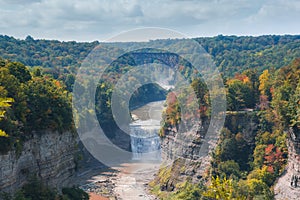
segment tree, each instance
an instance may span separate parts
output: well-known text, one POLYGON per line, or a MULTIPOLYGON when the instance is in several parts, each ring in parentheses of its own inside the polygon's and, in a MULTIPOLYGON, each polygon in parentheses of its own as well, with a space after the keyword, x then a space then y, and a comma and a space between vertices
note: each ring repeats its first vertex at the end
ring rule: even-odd
POLYGON ((255 168, 259 168, 263 166, 264 162, 265 148, 266 150, 267 145, 263 144, 258 144, 260 145, 256 145, 256 146, 253 153, 254 160, 253 163, 253 167, 255 168))
POLYGON ((248 76, 249 82, 251 85, 253 91, 254 91, 256 99, 257 100, 259 93, 259 78, 258 74, 259 74, 257 69, 249 69, 245 70, 242 74, 246 75, 247 78, 248 76))
POLYGON ((228 138, 230 139, 226 139, 222 142, 220 150, 220 157, 222 161, 233 160, 235 160, 237 157, 237 146, 236 142, 234 138, 228 138))
POLYGON ((24 83, 30 80, 31 78, 30 72, 29 71, 25 66, 25 65, 19 62, 11 62, 7 64, 7 68, 9 69, 10 73, 11 74, 15 76, 20 82, 20 83, 24 83))
POLYGON ((70 199, 71 200, 87 200, 89 199, 89 195, 85 192, 79 188, 75 187, 71 187, 73 188, 63 188, 62 191, 63 195, 70 199))
POLYGON ((269 168, 267 168, 270 173, 280 174, 279 173, 281 169, 282 171, 282 166, 284 166, 285 160, 283 157, 283 153, 281 149, 277 147, 272 144, 269 144, 265 149, 264 164, 269 168))
POLYGON ((192 184, 186 181, 178 187, 178 191, 173 197, 172 195, 170 199, 175 200, 183 200, 181 199, 190 200, 199 200, 202 195, 203 189, 204 186, 200 184, 192 184))
POLYGON ((242 193, 246 193, 249 199, 273 199, 273 194, 270 190, 267 184, 261 180, 260 180, 253 178, 254 179, 250 179, 246 180, 246 185, 243 180, 242 182, 241 180, 240 185, 245 184, 245 191, 242 193))
MULTIPOLYGON (((0 121, 4 118, 5 114, 7 108, 11 106, 11 104, 13 101, 13 99, 11 98, 0 98, 0 121)), ((0 130, 0 137, 6 137, 6 139, 9 135, 6 132, 1 129, 0 130)))
POLYGON ((254 92, 251 85, 248 81, 248 77, 244 77, 243 81, 238 79, 232 79, 228 81, 227 82, 228 88, 227 97, 228 109, 230 110, 237 111, 246 108, 254 108, 256 101, 254 97, 254 92))
POLYGON ((241 200, 246 199, 246 196, 242 196, 237 194, 237 188, 234 186, 233 181, 234 180, 223 178, 224 179, 220 179, 219 177, 214 178, 213 176, 210 184, 205 192, 203 192, 203 196, 209 198, 209 199, 224 200, 234 200, 232 199, 241 200))
POLYGON ((239 164, 232 160, 227 160, 229 161, 221 162, 218 166, 218 172, 220 176, 221 177, 225 177, 240 178, 241 174, 239 164))
POLYGON ((33 66, 32 71, 33 76, 37 77, 42 76, 42 71, 41 67, 34 67, 33 66))
POLYGON ((27 98, 27 106, 28 110, 27 119, 28 124, 27 128, 31 130, 44 130, 42 129, 61 130, 59 131, 71 129, 72 121, 72 111, 69 99, 68 98, 67 93, 57 80, 50 79, 48 80, 40 77, 36 77, 29 81, 26 86, 25 91, 27 98))
POLYGON ((289 111, 287 115, 289 116, 290 120, 290 126, 294 127, 298 127, 296 128, 300 129, 300 82, 299 82, 296 89, 295 93, 290 99, 288 109, 289 107, 289 111))
POLYGON ((270 75, 268 70, 264 70, 262 74, 259 77, 259 90, 262 96, 263 95, 268 95, 266 96, 270 97, 270 86, 271 88, 270 79, 270 75))
POLYGON ((74 81, 75 83, 75 76, 72 74, 68 74, 65 81, 66 87, 68 91, 72 92, 74 81))
POLYGON ((268 167, 266 166, 264 166, 260 169, 256 169, 251 172, 248 176, 247 179, 254 179, 261 180, 265 183, 270 187, 274 182, 275 178, 274 174, 273 174, 268 171, 268 167))

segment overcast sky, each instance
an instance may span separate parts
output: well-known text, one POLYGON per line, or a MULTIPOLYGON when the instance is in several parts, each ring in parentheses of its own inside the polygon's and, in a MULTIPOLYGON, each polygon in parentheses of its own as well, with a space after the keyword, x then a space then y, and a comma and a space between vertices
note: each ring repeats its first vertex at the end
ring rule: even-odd
POLYGON ((158 27, 174 29, 190 37, 224 35, 252 35, 275 34, 300 34, 300 0, 164 0, 131 0, 23 0, 0 0, 0 34, 12 36, 19 38, 24 38, 28 35, 38 38, 65 40, 90 41, 98 40, 102 41, 115 35, 121 32, 135 28, 148 27, 158 27))

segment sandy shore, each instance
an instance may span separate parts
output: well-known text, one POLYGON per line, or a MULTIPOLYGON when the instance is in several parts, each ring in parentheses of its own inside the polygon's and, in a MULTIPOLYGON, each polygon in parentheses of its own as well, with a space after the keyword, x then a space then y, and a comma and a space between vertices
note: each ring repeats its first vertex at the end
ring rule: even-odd
POLYGON ((158 199, 154 196, 148 193, 148 183, 154 178, 154 174, 158 171, 159 167, 159 163, 127 163, 119 168, 120 173, 117 173, 117 177, 114 181, 115 186, 114 191, 117 196, 117 199, 124 200, 151 200, 158 199))
MULTIPOLYGON (((153 200, 157 199, 154 195, 149 194, 148 183, 155 178, 153 177, 158 171, 160 165, 160 161, 151 161, 144 160, 140 161, 132 161, 128 163, 124 163, 118 166, 110 168, 105 168, 97 161, 86 163, 86 168, 81 170, 77 177, 76 183, 87 192, 90 193, 92 200, 103 199, 132 200, 153 200)), ((143 124, 145 121, 154 119, 160 121, 164 101, 150 103, 131 112, 136 124, 143 124)))
POLYGON ((91 200, 109 200, 113 199, 122 200, 153 200, 157 199, 154 195, 149 194, 147 185, 154 178, 154 174, 157 173, 160 163, 147 163, 135 162, 133 163, 125 163, 118 167, 114 167, 113 169, 93 169, 92 171, 88 171, 82 174, 77 180, 77 184, 83 189, 90 194, 91 200))
POLYGON ((89 193, 90 199, 91 200, 111 200, 109 198, 103 197, 99 195, 98 195, 95 193, 89 193))

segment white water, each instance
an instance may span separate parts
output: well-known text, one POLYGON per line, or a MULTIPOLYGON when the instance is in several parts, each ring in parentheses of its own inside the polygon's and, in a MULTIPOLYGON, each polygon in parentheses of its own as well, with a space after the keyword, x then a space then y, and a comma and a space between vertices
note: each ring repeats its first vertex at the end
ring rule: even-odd
POLYGON ((164 101, 156 101, 158 102, 153 102, 146 105, 132 112, 137 116, 138 119, 130 124, 131 146, 133 155, 132 160, 150 161, 161 161, 161 151, 160 138, 158 135, 160 124, 161 117, 163 106, 164 101))
POLYGON ((136 124, 140 122, 136 122, 135 124, 130 126, 131 134, 131 146, 133 154, 133 160, 160 160, 161 158, 160 143, 160 139, 158 135, 158 133, 159 127, 136 124))

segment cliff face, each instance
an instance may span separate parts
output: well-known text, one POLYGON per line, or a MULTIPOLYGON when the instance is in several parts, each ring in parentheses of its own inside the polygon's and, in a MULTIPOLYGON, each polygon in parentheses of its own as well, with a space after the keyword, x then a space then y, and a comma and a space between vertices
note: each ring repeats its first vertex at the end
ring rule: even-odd
MULTIPOLYGON (((176 129, 170 130, 162 140, 161 144, 162 148, 162 154, 163 160, 171 160, 167 165, 163 166, 160 173, 162 177, 157 176, 155 181, 153 182, 160 183, 161 190, 171 191, 175 189, 176 184, 184 181, 189 180, 195 183, 199 182, 208 172, 210 166, 211 154, 217 144, 219 133, 215 134, 214 138, 205 138, 205 135, 209 126, 210 120, 205 118, 201 123, 196 125, 188 132, 180 134, 176 132, 176 129), (206 152, 201 152, 202 145, 208 145, 206 152)), ((232 112, 227 114, 224 127, 228 128, 232 133, 236 133, 240 132, 247 143, 253 144, 258 122, 255 112, 240 111, 242 112, 232 112)))
POLYGON ((178 182, 183 182, 187 177, 192 177, 195 182, 200 179, 205 169, 200 169, 201 162, 209 161, 209 157, 205 156, 200 159, 200 151, 202 144, 202 138, 204 138, 206 132, 209 124, 209 120, 203 120, 200 124, 194 125, 192 129, 188 132, 182 133, 177 133, 175 129, 171 130, 162 140, 161 144, 162 152, 162 159, 167 161, 172 169, 170 176, 170 180, 165 186, 168 191, 172 190, 178 182))
POLYGON ((240 111, 236 112, 227 112, 224 127, 228 129, 233 133, 235 134, 240 133, 242 134, 244 140, 249 144, 254 144, 255 142, 255 135, 258 128, 259 121, 257 116, 255 112, 249 111, 240 111))
POLYGON ((69 178, 75 173, 75 164, 74 155, 76 152, 76 136, 70 132, 61 133, 45 131, 39 134, 35 133, 31 139, 25 142, 24 142, 21 153, 18 156, 14 150, 10 151, 4 155, 0 155, 0 191, 3 191, 13 193, 28 181, 32 176, 36 176, 42 180, 42 182, 51 187, 58 188, 68 185, 69 178))
POLYGON ((288 163, 282 176, 280 177, 275 185, 274 189, 275 193, 275 199, 299 199, 300 195, 300 137, 299 139, 300 133, 296 133, 292 130, 290 130, 289 133, 290 137, 287 141, 288 151, 289 152, 288 157, 288 163), (293 181, 293 177, 298 177, 297 185, 295 185, 295 181, 293 181))

